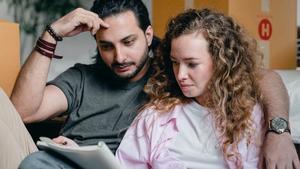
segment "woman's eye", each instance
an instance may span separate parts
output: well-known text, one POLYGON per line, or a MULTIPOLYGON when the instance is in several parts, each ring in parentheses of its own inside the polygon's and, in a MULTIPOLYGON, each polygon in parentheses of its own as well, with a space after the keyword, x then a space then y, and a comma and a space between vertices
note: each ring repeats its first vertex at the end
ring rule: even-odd
POLYGON ((189 63, 188 66, 192 68, 196 67, 198 64, 199 63, 189 63))

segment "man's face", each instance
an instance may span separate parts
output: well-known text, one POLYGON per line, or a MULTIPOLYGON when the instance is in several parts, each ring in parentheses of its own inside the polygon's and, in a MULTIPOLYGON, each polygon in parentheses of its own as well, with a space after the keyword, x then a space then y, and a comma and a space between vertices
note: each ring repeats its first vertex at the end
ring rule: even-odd
POLYGON ((153 33, 151 26, 149 26, 145 32, 139 27, 136 19, 133 12, 127 11, 122 13, 105 18, 104 20, 110 27, 106 29, 102 28, 97 32, 96 37, 98 49, 104 62, 118 77, 126 79, 130 81, 134 81, 138 80, 144 76, 148 68, 147 60, 148 48, 152 41, 153 33))

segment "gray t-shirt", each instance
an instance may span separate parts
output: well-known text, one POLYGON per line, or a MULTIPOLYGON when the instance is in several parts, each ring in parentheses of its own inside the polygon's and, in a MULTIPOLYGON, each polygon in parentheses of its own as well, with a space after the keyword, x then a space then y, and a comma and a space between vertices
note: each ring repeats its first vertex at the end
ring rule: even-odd
POLYGON ((112 76, 112 73, 106 69, 99 68, 97 64, 89 65, 77 64, 63 73, 54 80, 48 83, 49 84, 59 87, 64 93, 68 102, 68 109, 66 113, 69 115, 60 133, 65 136, 72 139, 80 145, 92 145, 97 144, 100 140, 105 142, 113 152, 115 152, 120 143, 121 140, 128 127, 136 116, 138 108, 147 100, 146 94, 143 92, 143 88, 149 76, 147 75, 137 82, 129 83, 112 76))

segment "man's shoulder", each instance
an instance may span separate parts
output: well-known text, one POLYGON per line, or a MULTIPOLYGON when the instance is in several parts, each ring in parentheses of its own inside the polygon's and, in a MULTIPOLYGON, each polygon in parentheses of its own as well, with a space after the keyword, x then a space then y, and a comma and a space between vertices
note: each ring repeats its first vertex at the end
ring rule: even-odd
POLYGON ((89 77, 96 77, 98 78, 102 75, 98 75, 100 74, 96 72, 100 72, 95 64, 86 64, 76 63, 76 64, 66 70, 58 76, 53 80, 47 83, 49 84, 59 82, 65 83, 67 81, 73 83, 79 82, 79 83, 84 79, 88 78, 89 77))
POLYGON ((108 74, 104 72, 106 71, 98 65, 96 64, 87 64, 77 63, 73 66, 71 67, 66 71, 72 71, 79 72, 84 76, 92 76, 97 75, 95 76, 101 77, 101 73, 103 75, 108 74))

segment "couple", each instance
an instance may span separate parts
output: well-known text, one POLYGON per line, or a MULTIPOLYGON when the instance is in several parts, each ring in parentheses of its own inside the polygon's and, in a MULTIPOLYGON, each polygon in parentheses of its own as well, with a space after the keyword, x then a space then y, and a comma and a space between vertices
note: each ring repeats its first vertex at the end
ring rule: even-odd
MULTIPOLYGON (((262 93, 264 103, 268 111, 265 119, 266 123, 276 117, 286 117, 287 107, 282 101, 285 97, 284 88, 276 89, 267 82, 282 83, 274 73, 265 71, 257 71, 254 58, 257 54, 256 49, 240 28, 231 19, 207 10, 191 10, 178 16, 170 22, 167 33, 161 45, 163 53, 156 53, 152 29, 147 11, 143 3, 138 0, 96 0, 90 12, 82 9, 75 10, 50 25, 38 41, 54 45, 63 37, 73 36, 83 31, 90 31, 95 35, 99 53, 96 63, 92 65, 77 64, 46 85, 47 74, 52 58, 37 48, 39 47, 53 55, 54 50, 49 50, 40 45, 33 51, 24 65, 17 80, 11 99, 24 122, 40 121, 67 112, 69 116, 60 134, 73 140, 80 145, 96 144, 100 140, 105 141, 113 152, 118 148, 116 155, 124 166, 130 168, 142 166, 157 168, 172 167, 189 168, 196 164, 196 168, 206 168, 205 165, 214 164, 213 168, 220 166, 236 168, 257 165, 261 142, 264 138, 264 157, 269 168, 281 167, 289 168, 293 165, 299 169, 299 163, 289 133, 277 134, 272 132, 265 135, 260 107, 262 93), (140 106, 147 102, 140 113, 133 122, 140 106), (119 147, 122 136, 131 123, 130 127, 119 147), (278 95, 283 99, 275 100, 279 91, 284 91, 278 95), (284 150, 288 150, 285 155, 277 151, 284 150), (203 153, 209 154, 203 162, 203 153), (187 147, 175 147, 180 144, 187 147), (191 139, 197 143, 189 143, 191 139), (284 161, 276 161, 284 157, 284 161), (274 105, 267 104, 274 101, 274 105)), ((54 155, 41 151, 29 155, 21 164, 19 168, 76 168, 77 166, 54 155)), ((37 149, 30 138, 24 136, 20 148, 24 154, 20 160, 37 149)), ((54 140, 59 143, 72 142, 63 136, 54 140)))
MULTIPOLYGON (((150 77, 144 89, 146 93, 150 97, 150 101, 144 105, 126 133, 116 152, 116 156, 125 169, 169 168, 183 169, 192 168, 219 168, 257 168, 262 145, 266 129, 261 104, 262 96, 258 86, 258 66, 255 60, 258 54, 256 45, 231 18, 207 9, 201 10, 192 9, 178 15, 169 22, 165 36, 161 44, 160 53, 158 57, 162 57, 163 68, 150 77)), ((77 146, 75 142, 63 137, 53 139, 59 143, 66 140, 69 145, 77 146)))

